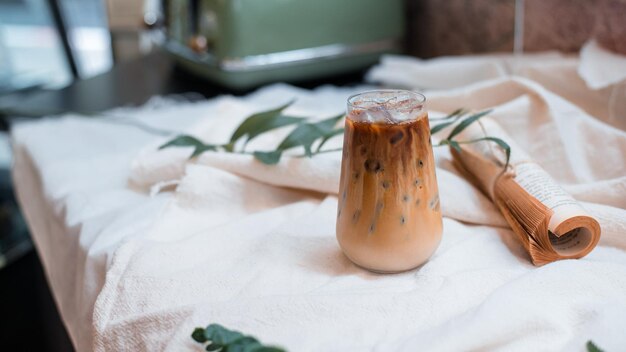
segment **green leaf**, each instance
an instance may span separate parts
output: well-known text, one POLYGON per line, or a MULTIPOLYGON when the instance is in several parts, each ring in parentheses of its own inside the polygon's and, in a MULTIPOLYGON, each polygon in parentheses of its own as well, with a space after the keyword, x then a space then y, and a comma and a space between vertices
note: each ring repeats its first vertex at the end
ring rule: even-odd
POLYGON ((327 134, 328 133, 332 132, 337 123, 343 118, 344 118, 345 114, 341 113, 341 114, 322 120, 313 124, 316 126, 322 131, 327 134))
POLYGON ((505 151, 506 158, 506 162, 504 168, 504 169, 508 168, 510 160, 511 149, 509 145, 503 140, 499 138, 487 136, 482 138, 466 141, 461 141, 443 140, 439 143, 442 145, 448 144, 452 146, 460 152, 461 150, 459 144, 469 144, 478 142, 483 141, 490 141, 495 143, 501 148, 505 151), (456 148, 453 144, 457 144, 456 148))
POLYGON ((255 352, 285 352, 287 351, 281 348, 270 346, 263 346, 261 347, 252 351, 255 352))
POLYGON ((282 115, 282 111, 292 104, 293 100, 288 103, 277 108, 270 110, 254 114, 250 116, 240 124, 238 128, 234 132, 230 139, 231 144, 243 137, 246 136, 246 143, 261 134, 274 129, 285 126, 302 122, 304 118, 286 116, 282 115))
POLYGON ((195 157, 201 154, 206 151, 215 151, 217 150, 216 146, 212 145, 203 145, 205 146, 197 147, 196 148, 190 157, 190 159, 195 157))
POLYGON ((461 152, 461 148, 458 142, 451 140, 450 142, 450 146, 452 146, 456 151, 461 152))
POLYGON ((342 134, 343 134, 345 129, 343 128, 338 128, 325 135, 318 146, 316 150, 316 152, 319 152, 325 143, 331 138, 337 135, 342 134))
POLYGON ((218 324, 211 324, 207 326, 204 331, 204 334, 207 339, 212 341, 213 338, 217 331, 225 329, 224 327, 218 324))
POLYGON ((190 157, 193 158, 199 155, 204 152, 209 150, 214 151, 218 149, 216 145, 205 144, 196 138, 188 135, 181 135, 169 141, 162 145, 158 148, 159 150, 170 147, 194 147, 194 150, 190 157))
POLYGON ((200 327, 196 327, 192 333, 191 337, 197 342, 202 343, 207 342, 207 339, 204 334, 205 329, 204 329, 200 327))
POLYGON ((593 341, 589 340, 586 344, 587 351, 590 352, 605 352, 597 346, 595 345, 593 341))
POLYGON ((259 341, 252 337, 246 336, 236 341, 228 346, 227 352, 254 352, 263 347, 263 346, 259 341))
POLYGON ((457 121, 455 119, 454 121, 450 121, 438 124, 432 127, 431 128, 431 135, 436 133, 453 124, 457 121))
POLYGON ((223 147, 225 151, 230 152, 234 152, 234 143, 232 142, 229 143, 222 146, 223 147))
POLYGON ((224 348, 224 346, 219 344, 211 343, 205 347, 205 350, 209 352, 212 352, 220 350, 224 348))
POLYGON ((159 150, 170 147, 179 147, 194 146, 192 147, 204 146, 204 143, 192 136, 188 135, 180 135, 162 145, 158 148, 159 150))
POLYGON ((306 123, 298 125, 279 145, 277 149, 280 150, 285 150, 300 146, 304 147, 306 156, 312 156, 312 152, 311 148, 313 143, 318 139, 332 136, 335 132, 334 128, 337 122, 345 115, 341 114, 315 123, 306 123))
POLYGON ((454 137, 460 133, 467 127, 482 117, 490 113, 493 110, 486 110, 479 113, 472 115, 467 118, 463 120, 456 126, 455 127, 447 138, 447 139, 451 140, 454 137))
POLYGON ((441 140, 439 144, 442 145, 449 145, 455 149, 456 151, 460 152, 462 151, 460 145, 457 141, 445 139, 443 140, 441 140))
POLYGON ((460 117, 464 116, 467 112, 467 110, 460 108, 451 113, 445 117, 444 117, 439 120, 445 120, 453 118, 453 120, 444 122, 436 125, 432 127, 430 131, 431 135, 436 133, 457 122, 460 117))
POLYGON ((463 108, 458 108, 458 109, 449 114, 446 118, 450 118, 454 117, 458 115, 462 116, 463 115, 468 112, 467 111, 467 110, 463 108))
POLYGON ((221 345, 226 345, 230 344, 239 339, 245 337, 242 333, 224 328, 224 327, 218 324, 210 324, 205 330, 205 337, 213 343, 221 345))
POLYGON ((274 165, 278 163, 279 162, 282 155, 282 151, 278 150, 274 151, 265 152, 261 151, 255 151, 253 154, 255 158, 264 164, 269 165, 274 165))
POLYGON ((204 329, 200 328, 196 328, 192 334, 192 338, 199 343, 210 342, 205 346, 205 350, 211 352, 215 351, 226 352, 286 352, 285 350, 277 347, 269 346, 265 346, 259 342, 255 337, 244 335, 238 331, 230 330, 218 324, 211 324, 204 329))

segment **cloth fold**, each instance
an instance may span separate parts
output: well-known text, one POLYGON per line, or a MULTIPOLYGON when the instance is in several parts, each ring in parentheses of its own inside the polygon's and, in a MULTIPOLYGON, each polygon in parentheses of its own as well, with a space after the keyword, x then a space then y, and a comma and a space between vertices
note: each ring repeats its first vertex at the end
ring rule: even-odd
POLYGON ((580 57, 580 65, 578 71, 581 77, 586 81, 589 88, 595 90, 607 87, 621 82, 626 80, 626 56, 614 53, 604 48, 596 40, 591 40, 585 44, 581 50, 580 57))
MULTIPOLYGON (((567 188, 575 190, 574 196, 579 196, 583 200, 593 197, 606 200, 607 205, 626 208, 626 187, 623 165, 607 163, 602 160, 626 160, 626 133, 603 124, 563 99, 534 82, 523 78, 499 78, 478 83, 465 89, 448 92, 432 92, 427 103, 435 117, 462 107, 477 110, 494 108, 492 115, 515 140, 516 144, 526 146, 526 152, 567 188), (606 159, 594 158, 599 153, 606 159)), ((192 162, 187 159, 191 149, 159 150, 150 145, 133 163, 132 181, 137 184, 147 186, 184 177, 184 164, 191 163, 209 166, 272 185, 303 189, 336 195, 338 190, 341 156, 339 152, 317 155, 312 158, 286 156, 276 165, 268 166, 257 161, 250 155, 219 152, 205 152, 192 162)), ((443 215, 469 223, 507 227, 506 222, 488 199, 468 182, 452 167, 448 153, 443 150, 437 150, 437 171, 443 215), (464 196, 465 201, 458 201, 459 193, 464 196)), ((275 148, 277 142, 286 130, 270 133, 266 137, 250 143, 248 150, 275 148)), ((248 111, 242 103, 228 102, 228 107, 221 106, 222 113, 248 111)), ((189 131, 210 131, 215 119, 194 125, 189 131)), ((333 149, 342 144, 340 136, 329 141, 326 148, 333 149)), ((607 227, 603 236, 621 236, 607 227)), ((444 130, 434 137, 435 142, 448 130, 444 130)), ((293 108, 299 108, 297 101, 293 108)))
MULTIPOLYGON (((455 83, 427 93, 429 111, 433 118, 462 107, 476 110, 493 108, 491 115, 522 148, 585 206, 602 224, 601 242, 587 257, 534 267, 495 207, 451 166, 449 152, 443 147, 435 147, 444 230, 441 246, 422 268, 397 275, 377 275, 356 267, 340 252, 335 236, 340 153, 325 153, 310 159, 296 157, 301 151, 285 156, 277 166, 265 166, 247 155, 208 152, 189 162, 190 149, 181 148, 157 150, 168 138, 154 136, 134 126, 72 116, 21 124, 14 129, 15 165, 13 170, 16 189, 58 306, 77 350, 197 350, 201 347, 189 338, 194 327, 216 322, 292 351, 358 351, 581 350, 589 339, 606 350, 618 350, 626 344, 626 338, 620 329, 626 322, 626 132, 604 122, 603 94, 591 92, 576 72, 577 58, 530 59, 523 68, 496 70, 488 67, 494 58, 484 57, 454 64, 455 83), (175 183, 177 187, 149 196, 150 187, 175 183)), ((296 97, 287 113, 319 119, 344 111, 347 96, 369 87, 340 88, 327 86, 311 91, 275 84, 242 98, 226 96, 203 102, 115 111, 130 120, 156 128, 190 134, 206 142, 223 143, 246 115, 278 106, 296 97)), ((439 66, 408 60, 403 68, 383 67, 387 85, 401 85, 393 77, 410 76, 413 87, 427 87, 444 73, 439 66)), ((285 128, 253 140, 248 150, 271 150, 290 129, 285 128)), ((328 149, 342 145, 339 136, 328 143, 328 149)), ((447 132, 433 136, 433 146, 447 132)))

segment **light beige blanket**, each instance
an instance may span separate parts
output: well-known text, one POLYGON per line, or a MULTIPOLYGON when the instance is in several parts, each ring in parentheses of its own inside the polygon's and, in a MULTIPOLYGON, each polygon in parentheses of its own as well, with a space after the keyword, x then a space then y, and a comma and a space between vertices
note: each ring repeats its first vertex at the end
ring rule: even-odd
MULTIPOLYGON (((375 275, 356 267, 343 256, 335 240, 334 226, 340 154, 324 154, 311 159, 286 158, 273 168, 256 162, 250 156, 205 153, 195 162, 185 162, 190 150, 172 149, 156 152, 156 147, 164 141, 124 126, 75 117, 25 124, 14 131, 16 157, 14 173, 19 196, 66 325, 79 350, 200 350, 189 336, 194 327, 214 322, 255 335, 263 341, 283 346, 292 351, 335 351, 582 350, 589 338, 608 351, 618 350, 626 344, 623 327, 626 322, 626 133, 606 122, 609 109, 601 104, 602 94, 589 90, 577 72, 577 59, 557 57, 530 61, 521 76, 501 68, 476 81, 455 83, 427 93, 429 110, 434 117, 461 107, 473 109, 495 108, 492 117, 540 164, 600 221, 603 232, 599 246, 588 257, 535 267, 493 205, 451 168, 449 151, 438 147, 435 152, 445 231, 441 245, 431 260, 419 269, 398 275, 375 275), (147 189, 176 184, 150 196, 147 189)), ((244 116, 297 98, 289 113, 322 118, 343 111, 346 97, 357 90, 326 87, 311 92, 276 84, 245 98, 224 97, 208 102, 155 109, 126 110, 121 113, 157 127, 189 132, 209 142, 224 142, 244 116)), ((255 140, 250 149, 271 148, 287 130, 255 140)), ((415 67, 425 71, 432 62, 417 62, 415 67)), ((447 73, 434 65, 432 75, 447 73)), ((376 70, 395 69, 384 64, 376 70)), ((339 137, 328 148, 341 144, 339 137)))

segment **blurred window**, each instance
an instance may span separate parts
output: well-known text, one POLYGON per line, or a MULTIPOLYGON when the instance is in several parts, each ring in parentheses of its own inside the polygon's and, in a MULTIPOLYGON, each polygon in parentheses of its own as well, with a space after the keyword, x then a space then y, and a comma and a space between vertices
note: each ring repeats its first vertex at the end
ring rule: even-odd
POLYGON ((106 14, 103 3, 98 0, 1 0, 0 5, 0 94, 35 85, 51 88, 61 87, 71 82, 73 77, 68 58, 61 40, 61 32, 51 9, 51 4, 57 4, 64 22, 71 51, 75 61, 79 77, 84 78, 109 70, 113 63, 106 14))
POLYGON ((109 70, 113 64, 113 59, 111 43, 111 39, 107 17, 106 7, 103 0, 58 0, 61 5, 61 9, 64 15, 69 35, 69 40, 73 50, 81 79, 109 70))

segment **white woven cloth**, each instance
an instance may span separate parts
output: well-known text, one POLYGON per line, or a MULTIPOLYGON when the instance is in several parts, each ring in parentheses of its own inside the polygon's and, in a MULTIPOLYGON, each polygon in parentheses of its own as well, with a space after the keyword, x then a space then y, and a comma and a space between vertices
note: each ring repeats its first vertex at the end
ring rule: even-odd
MULTIPOLYGON (((194 327, 216 322, 294 351, 337 351, 582 350, 589 338, 610 352, 626 346, 623 330, 626 318, 626 132, 603 122, 602 106, 577 74, 577 59, 559 60, 535 60, 521 75, 476 76, 477 82, 455 81, 428 94, 431 116, 463 107, 474 109, 495 108, 492 116, 526 151, 600 220, 603 232, 599 246, 587 258, 552 263, 539 268, 531 265, 523 249, 491 203, 453 170, 447 150, 436 149, 444 228, 443 242, 430 261, 417 270, 395 275, 376 275, 358 268, 343 256, 334 237, 339 154, 328 153, 311 159, 284 158, 277 167, 264 166, 245 155, 206 153, 193 163, 186 162, 187 149, 155 150, 165 140, 128 125, 74 116, 25 123, 13 129, 15 186, 60 310, 77 350, 202 350, 189 336, 194 327), (150 197, 150 187, 175 184, 150 197), (565 94, 550 86, 564 87, 565 94)), ((215 144, 227 140, 233 129, 247 114, 276 106, 295 97, 290 113, 321 118, 343 111, 347 96, 363 87, 351 89, 324 87, 310 92, 285 85, 272 85, 244 98, 222 97, 206 102, 162 106, 157 100, 143 108, 112 112, 155 127, 190 133, 215 144)), ((269 148, 287 133, 288 128, 250 143, 250 150, 269 148)), ((428 62, 412 62, 415 70, 435 76, 442 68, 428 62)), ((475 73, 465 58, 447 61, 446 66, 458 62, 458 75, 475 73)), ((395 69, 384 64, 373 72, 395 69)), ((428 86, 415 75, 416 86, 428 86)))

